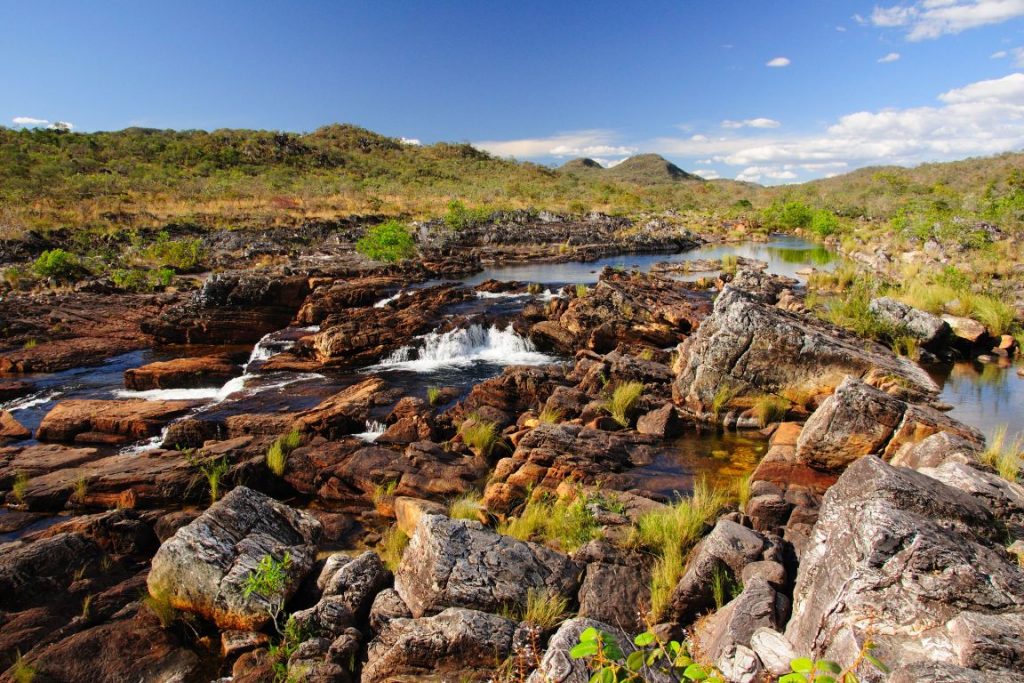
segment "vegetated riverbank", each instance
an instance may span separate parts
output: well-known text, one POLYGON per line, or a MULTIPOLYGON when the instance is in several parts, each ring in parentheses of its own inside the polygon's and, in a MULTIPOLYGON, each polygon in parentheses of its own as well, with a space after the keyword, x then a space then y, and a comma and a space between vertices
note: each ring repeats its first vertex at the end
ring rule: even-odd
MULTIPOLYGON (((83 394, 46 398, 92 374, 5 377, 6 400, 42 400, 30 437, 5 418, 12 445, 1 450, 0 483, 10 509, 0 520, 16 541, 0 547, 5 677, 41 680, 207 680, 231 673, 236 680, 391 680, 400 676, 588 678, 587 662, 566 656, 584 628, 594 625, 623 641, 653 624, 660 637, 677 637, 688 627, 692 654, 736 682, 783 673, 796 655, 833 659, 870 681, 882 675, 860 655, 867 639, 898 681, 1019 675, 1024 573, 1006 546, 1023 537, 1024 503, 1010 443, 995 453, 977 431, 934 409, 940 387, 919 366, 882 345, 833 327, 809 312, 800 281, 764 272, 757 255, 704 253, 705 261, 670 256, 703 240, 669 221, 636 227, 618 219, 569 220, 537 216, 510 226, 413 235, 424 256, 414 264, 373 265, 351 250, 359 234, 327 233, 282 248, 261 270, 250 268, 264 241, 215 252, 213 259, 245 269, 198 277, 194 289, 151 294, 96 291, 97 281, 55 297, 17 291, 3 303, 20 314, 5 369, 63 371, 91 362, 126 385, 112 396, 102 378, 83 394), (662 257, 622 256, 618 267, 567 265, 564 278, 451 282, 493 262, 560 262, 654 249, 662 257), (682 457, 678 440, 703 446, 682 457), (125 350, 153 348, 159 355, 125 355, 125 350)), ((935 356, 994 353, 990 331, 967 338, 938 319, 884 303, 874 307, 935 356)), ((814 248, 786 254, 767 244, 763 260, 794 261, 792 274, 810 278, 826 258, 814 248)))

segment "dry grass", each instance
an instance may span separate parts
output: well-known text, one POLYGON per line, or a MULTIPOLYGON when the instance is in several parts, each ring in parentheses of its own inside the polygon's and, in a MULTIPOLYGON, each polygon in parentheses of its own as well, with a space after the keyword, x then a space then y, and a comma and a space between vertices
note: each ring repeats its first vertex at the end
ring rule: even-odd
POLYGON ((469 492, 458 497, 451 501, 448 510, 448 516, 453 519, 479 520, 481 508, 481 498, 479 494, 475 492, 469 492))
POLYGON ((759 425, 763 428, 773 423, 778 422, 784 419, 789 408, 789 401, 778 396, 770 394, 758 397, 754 402, 753 410, 754 415, 757 420, 759 425))
POLYGON ((606 403, 605 408, 616 422, 624 427, 628 427, 630 423, 630 415, 644 392, 644 385, 639 382, 625 382, 617 386, 613 392, 611 399, 606 403))
POLYGON ((376 548, 376 550, 382 561, 389 570, 393 572, 397 570, 405 550, 410 540, 407 534, 396 526, 392 526, 382 534, 381 539, 376 548))
POLYGON ((981 454, 981 461, 994 468, 1002 478, 1012 482, 1017 482, 1020 477, 1022 461, 1024 454, 1024 434, 1018 433, 1011 442, 1007 443, 1007 428, 1004 424, 996 430, 988 441, 987 449, 981 454))

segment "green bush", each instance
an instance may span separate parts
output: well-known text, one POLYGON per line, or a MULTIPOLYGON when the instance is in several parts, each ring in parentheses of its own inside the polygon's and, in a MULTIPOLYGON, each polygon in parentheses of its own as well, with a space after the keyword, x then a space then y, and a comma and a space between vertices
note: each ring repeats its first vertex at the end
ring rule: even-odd
POLYGON ((822 238, 827 237, 838 231, 839 227, 839 220, 831 211, 825 210, 818 210, 813 213, 810 225, 810 230, 822 238))
POLYGON ((446 225, 454 230, 459 230, 469 228, 487 221, 493 213, 491 209, 486 207, 481 207, 474 209, 468 209, 462 201, 452 199, 447 206, 447 211, 443 219, 446 225))
POLYGON ((371 228, 364 237, 358 240, 356 247, 358 252, 375 261, 391 263, 408 259, 415 255, 416 249, 412 234, 408 226, 396 220, 390 220, 382 224, 371 228))
POLYGON ((775 201, 762 212, 762 223, 772 229, 790 230, 810 227, 813 219, 814 213, 810 207, 800 201, 775 201))
POLYGON ((35 273, 41 276, 62 280, 72 279, 82 272, 82 268, 76 256, 62 249, 45 250, 35 262, 33 269, 35 273))

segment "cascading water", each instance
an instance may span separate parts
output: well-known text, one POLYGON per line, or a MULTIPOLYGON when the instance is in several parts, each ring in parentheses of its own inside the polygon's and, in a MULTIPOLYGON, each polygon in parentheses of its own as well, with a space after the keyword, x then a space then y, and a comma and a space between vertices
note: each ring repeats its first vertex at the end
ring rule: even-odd
POLYGON ((418 347, 403 347, 397 350, 371 369, 378 370, 403 370, 426 373, 447 367, 462 367, 482 362, 504 365, 538 365, 554 362, 554 358, 538 351, 530 340, 517 334, 512 328, 500 329, 494 326, 473 325, 467 328, 456 329, 441 333, 432 332, 420 338, 423 343, 418 347))
POLYGON ((373 420, 368 420, 364 423, 367 431, 353 435, 357 438, 368 443, 372 443, 385 432, 386 428, 385 424, 379 421, 373 420))
POLYGON ((390 303, 399 299, 405 292, 405 290, 401 290, 393 295, 385 298, 378 301, 374 304, 374 308, 384 308, 390 303))

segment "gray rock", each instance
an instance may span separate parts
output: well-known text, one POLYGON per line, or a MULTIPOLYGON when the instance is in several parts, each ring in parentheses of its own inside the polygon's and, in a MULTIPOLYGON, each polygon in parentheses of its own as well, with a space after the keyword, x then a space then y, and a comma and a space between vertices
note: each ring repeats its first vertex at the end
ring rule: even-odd
POLYGON ((929 683, 1006 683, 1006 681, 1013 680, 1014 674, 1006 671, 998 672, 983 672, 966 668, 953 664, 934 662, 920 662, 894 668, 888 678, 888 683, 921 683, 925 680, 929 683))
POLYGON ((710 406, 723 386, 742 396, 756 396, 768 393, 778 393, 789 387, 826 390, 836 386, 847 376, 863 378, 896 377, 909 391, 928 396, 938 394, 938 387, 921 368, 907 359, 896 357, 889 349, 853 336, 810 317, 781 310, 731 286, 726 286, 715 302, 713 312, 680 347, 679 375, 673 385, 673 395, 677 403, 711 420, 710 406))
POLYGON ((375 552, 368 551, 344 563, 336 562, 336 570, 325 583, 322 596, 318 603, 311 608, 297 612, 293 616, 307 631, 316 633, 332 639, 336 638, 349 627, 364 622, 369 614, 373 602, 377 595, 389 585, 392 577, 375 552))
POLYGON ((547 649, 538 667, 528 678, 528 683, 586 683, 590 680, 591 674, 584 660, 574 660, 569 655, 569 650, 579 642, 580 635, 587 629, 592 627, 614 636, 623 653, 627 654, 634 649, 631 639, 624 633, 614 627, 602 622, 582 617, 578 617, 564 621, 548 642, 547 649))
POLYGON ((681 623, 687 623, 714 604, 712 581, 716 572, 724 571, 734 581, 740 577, 745 566, 760 559, 767 546, 767 541, 761 534, 731 521, 721 519, 710 533, 693 550, 686 571, 672 592, 670 613, 673 618, 681 623))
POLYGON ((761 627, 754 630, 750 638, 750 647, 755 652, 767 671, 774 676, 782 676, 791 671, 791 663, 797 656, 789 642, 784 635, 773 629, 765 627, 761 627))
POLYGON ((834 394, 825 400, 807 421, 797 441, 796 459, 800 462, 821 470, 840 471, 851 462, 868 454, 877 454, 888 460, 894 458, 902 448, 909 447, 933 434, 945 431, 977 444, 985 443, 980 432, 957 421, 934 409, 906 402, 853 378, 848 378, 839 385, 834 394))
POLYGON ((491 672, 511 653, 511 644, 516 624, 497 615, 461 608, 450 608, 434 616, 414 619, 395 619, 389 622, 378 636, 369 644, 366 663, 363 667, 361 681, 365 683, 395 680, 399 677, 410 677, 431 675, 450 680, 491 672))
POLYGON ((699 652, 713 661, 722 672, 730 671, 729 680, 753 681, 760 679, 761 665, 756 656, 751 657, 750 645, 753 634, 759 628, 778 629, 784 624, 789 612, 789 601, 762 578, 757 577, 745 584, 742 593, 709 617, 699 622, 694 634, 695 644, 699 652))
POLYGON ((973 467, 984 468, 978 457, 984 448, 977 441, 963 437, 951 432, 942 431, 904 448, 890 460, 892 465, 918 469, 928 467, 936 467, 946 462, 960 462, 973 467))
POLYGON ((266 599, 255 594, 244 596, 245 582, 264 556, 269 555, 280 561, 287 552, 291 559, 283 592, 285 600, 294 594, 305 575, 313 565, 321 526, 310 514, 294 509, 263 494, 241 486, 234 489, 191 523, 181 528, 160 547, 153 559, 147 582, 150 594, 166 596, 176 608, 199 614, 215 622, 219 627, 256 631, 269 622, 266 599))
POLYGON ((870 301, 869 308, 881 320, 901 329, 918 340, 923 347, 931 351, 939 351, 945 348, 949 341, 952 331, 949 324, 938 316, 920 310, 889 297, 881 297, 870 301))
MULTIPOLYGON (((893 467, 870 455, 852 464, 825 496, 813 536, 802 556, 794 592, 793 614, 785 633, 797 652, 809 653, 846 664, 854 660, 870 630, 880 661, 905 665, 932 662, 953 663, 980 670, 1003 669, 1015 646, 1007 644, 1019 636, 1024 605, 1024 571, 1005 553, 1005 531, 981 500, 913 470, 893 467), (968 619, 968 613, 985 614, 984 624, 968 619), (990 649, 976 645, 976 640, 997 644, 990 649)), ((861 680, 881 680, 881 675, 866 665, 857 670, 861 680)), ((1013 671, 1024 674, 1024 657, 1017 658, 1013 671)))
POLYGON ((400 618, 412 618, 412 613, 397 592, 392 587, 379 592, 371 606, 369 617, 370 628, 375 632, 380 632, 387 623, 393 619, 400 618))
POLYGON ((768 582, 771 586, 777 590, 781 590, 786 586, 787 580, 787 573, 785 567, 779 562, 767 560, 761 560, 749 564, 743 568, 741 576, 742 584, 745 586, 755 579, 762 579, 768 582))
POLYGON ((643 631, 643 623, 640 617, 649 601, 649 573, 636 557, 629 565, 617 562, 592 562, 587 565, 578 595, 580 616, 611 624, 627 632, 643 631))
POLYGON ((495 612, 507 606, 525 606, 528 589, 543 588, 555 594, 569 596, 575 595, 578 584, 579 568, 564 555, 537 544, 524 542, 486 530, 480 523, 434 515, 424 515, 405 552, 395 576, 395 589, 416 617, 437 613, 447 607, 463 607, 495 612))
POLYGON ((948 462, 934 468, 921 467, 917 470, 951 487, 962 491, 981 503, 1011 530, 1016 538, 1024 538, 1024 488, 1019 484, 1010 482, 995 474, 978 470, 959 462, 948 462))

